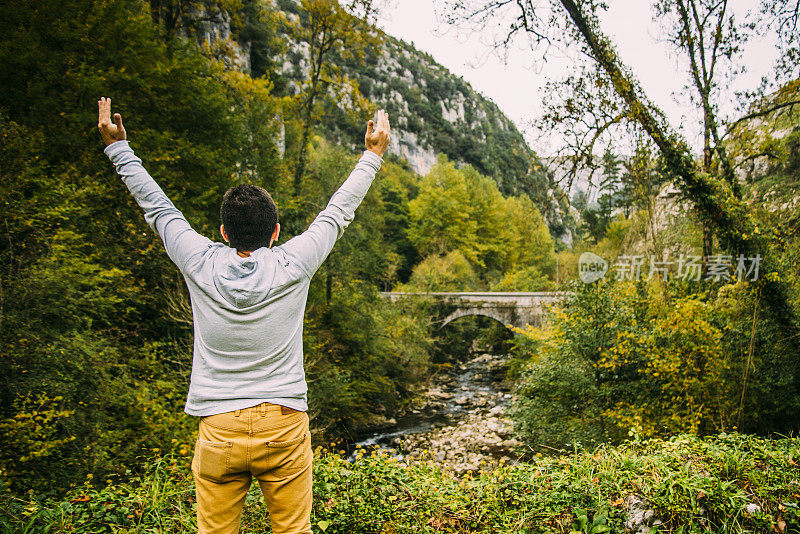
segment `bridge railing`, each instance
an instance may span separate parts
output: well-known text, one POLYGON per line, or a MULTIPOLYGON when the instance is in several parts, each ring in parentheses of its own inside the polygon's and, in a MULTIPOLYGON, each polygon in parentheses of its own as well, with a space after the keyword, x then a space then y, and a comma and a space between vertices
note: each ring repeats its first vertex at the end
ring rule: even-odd
POLYGON ((570 292, 380 292, 382 297, 394 301, 405 297, 416 296, 431 297, 447 301, 476 302, 474 301, 493 302, 516 303, 520 305, 527 303, 549 303, 557 301, 572 295, 570 292))
POLYGON ((399 296, 412 295, 435 296, 452 296, 456 297, 463 296, 511 297, 562 297, 571 296, 573 292, 393 292, 381 292, 381 296, 391 296, 395 295, 399 296))

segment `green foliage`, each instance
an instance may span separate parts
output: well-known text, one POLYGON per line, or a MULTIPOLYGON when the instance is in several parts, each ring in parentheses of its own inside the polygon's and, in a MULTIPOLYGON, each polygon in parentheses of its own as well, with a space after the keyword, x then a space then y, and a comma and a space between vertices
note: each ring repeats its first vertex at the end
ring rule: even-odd
MULTIPOLYGON (((549 281, 555 277, 555 256, 554 243, 544 218, 528 197, 509 197, 498 207, 502 215, 498 226, 491 230, 501 241, 501 245, 495 248, 492 255, 503 259, 494 265, 502 272, 506 272, 504 282, 510 275, 516 277, 515 288, 518 284, 522 292, 526 280, 530 282, 527 286, 541 288, 549 287, 549 281)), ((502 290, 495 286, 494 290, 502 290)))
POLYGON ((586 208, 582 213, 582 225, 581 230, 590 236, 596 245, 602 237, 606 234, 612 217, 612 212, 614 207, 610 195, 604 195, 599 198, 597 207, 586 208))
POLYGON ((243 23, 236 33, 239 39, 250 44, 250 70, 252 77, 257 78, 268 75, 278 94, 282 94, 286 84, 286 79, 278 73, 278 61, 285 53, 285 43, 280 35, 278 22, 280 18, 280 12, 269 4, 255 0, 245 0, 242 6, 242 15, 243 23))
POLYGON ((409 284, 417 290, 444 291, 457 287, 466 290, 471 282, 476 290, 472 270, 481 281, 481 285, 523 289, 548 287, 555 270, 554 244, 544 219, 528 197, 503 197, 493 181, 481 175, 472 167, 458 168, 441 155, 436 165, 420 181, 418 195, 409 202, 409 240, 426 259, 416 267, 409 284), (460 258, 465 258, 472 267, 467 270, 460 258))
MULTIPOLYGON (((537 456, 529 463, 522 463, 458 478, 426 458, 408 466, 385 452, 360 454, 351 464, 337 454, 317 448, 314 457, 314 498, 311 520, 313 533, 430 533, 441 532, 554 534, 568 532, 584 534, 624 531, 627 503, 631 495, 648 502, 663 532, 716 532, 723 533, 779 531, 800 522, 796 483, 800 450, 797 438, 769 440, 733 433, 702 439, 685 434, 666 440, 631 441, 617 447, 602 446, 593 451, 569 453, 559 456, 537 456), (759 507, 751 513, 744 508, 751 503, 759 507)), ((0 492, 0 526, 9 531, 98 532, 115 531, 156 531, 164 533, 195 531, 194 492, 187 459, 169 455, 152 459, 146 472, 127 483, 86 484, 74 490, 64 499, 17 499, 0 492)), ((254 483, 245 500, 241 529, 246 532, 270 532, 267 509, 254 483)))
POLYGON ((541 272, 540 268, 535 264, 530 266, 517 269, 506 273, 502 279, 492 287, 492 290, 500 292, 504 291, 517 292, 544 291, 553 289, 553 284, 552 280, 541 272))
POLYGON ((443 156, 439 156, 439 160, 429 173, 420 180, 419 195, 409 203, 411 226, 409 230, 409 238, 419 252, 424 256, 432 254, 443 254, 456 249, 460 250, 464 256, 474 262, 478 262, 477 239, 478 221, 471 216, 470 195, 465 174, 461 172, 443 156))
POLYGON ((519 432, 532 442, 559 447, 576 444, 593 444, 609 440, 619 442, 632 430, 646 436, 666 436, 690 431, 702 435, 738 428, 750 431, 791 431, 797 424, 798 399, 793 393, 800 382, 794 363, 793 348, 781 336, 779 326, 759 299, 757 286, 739 283, 710 288, 706 293, 694 293, 679 284, 668 285, 610 281, 578 286, 573 297, 551 315, 549 324, 542 330, 526 329, 516 346, 519 396, 513 411, 519 432))
POLYGON ((2 290, 0 427, 3 437, 0 464, 6 482, 16 489, 45 486, 55 492, 77 482, 89 471, 102 475, 137 463, 137 455, 187 431, 181 408, 188 364, 189 331, 168 319, 163 292, 176 272, 102 153, 95 127, 98 96, 113 95, 115 108, 123 114, 131 141, 150 171, 200 231, 213 236, 218 223, 216 202, 227 187, 244 179, 267 185, 281 172, 275 145, 274 103, 267 84, 227 70, 203 57, 192 45, 174 39, 162 40, 144 4, 79 0, 58 3, 42 0, 8 4, 9 16, 0 21, 0 58, 7 67, 0 81, 0 105, 2 226, 4 233, 0 253, 2 290), (46 14, 58 11, 60 24, 46 14))
POLYGON ((307 312, 310 333, 304 337, 306 366, 310 390, 310 414, 313 418, 316 431, 335 438, 346 435, 349 429, 361 428, 406 406, 428 371, 430 346, 426 325, 420 318, 425 316, 425 309, 416 301, 393 303, 378 297, 374 287, 349 278, 336 289, 329 304, 310 303, 307 312))
MULTIPOLYGON (((313 155, 302 193, 296 196, 277 147, 280 130, 277 121, 283 101, 273 95, 269 60, 255 63, 265 76, 255 80, 201 54, 195 46, 154 23, 147 5, 113 0, 35 1, 8 4, 9 16, 0 21, 0 58, 7 67, 0 78, 0 220, 4 235, 0 242, 0 436, 0 469, 4 484, 21 493, 30 489, 59 492, 82 481, 88 472, 98 477, 136 468, 150 449, 185 450, 195 422, 181 413, 191 365, 191 313, 179 275, 105 157, 95 128, 98 96, 109 95, 124 118, 130 142, 160 185, 200 233, 218 239, 220 197, 228 187, 247 181, 272 191, 282 216, 303 230, 349 172, 357 159, 351 153, 322 143, 313 155), (48 13, 59 12, 59 24, 48 13)), ((341 421, 365 421, 400 408, 412 396, 427 367, 429 342, 422 313, 381 300, 374 289, 394 283, 401 271, 409 272, 416 253, 406 238, 408 196, 414 187, 409 172, 388 163, 343 240, 315 279, 308 300, 306 350, 315 431, 320 432, 341 421)), ((270 40, 278 24, 272 12, 258 13, 253 2, 244 2, 246 23, 237 30, 270 40)), ((253 51, 265 55, 274 42, 253 51)))
POLYGON ((401 291, 419 291, 423 292, 438 291, 474 291, 480 288, 478 279, 471 265, 460 251, 456 250, 450 252, 444 256, 431 255, 415 266, 409 282, 397 289, 401 291))
POLYGON ((417 177, 409 170, 387 158, 384 162, 381 177, 373 187, 377 187, 382 200, 385 225, 383 229, 383 236, 385 241, 395 248, 396 256, 391 253, 387 253, 387 260, 383 265, 381 276, 384 290, 388 290, 398 281, 407 281, 410 275, 412 267, 418 260, 418 254, 408 237, 409 228, 411 223, 409 217, 409 199, 418 194, 418 186, 417 177))

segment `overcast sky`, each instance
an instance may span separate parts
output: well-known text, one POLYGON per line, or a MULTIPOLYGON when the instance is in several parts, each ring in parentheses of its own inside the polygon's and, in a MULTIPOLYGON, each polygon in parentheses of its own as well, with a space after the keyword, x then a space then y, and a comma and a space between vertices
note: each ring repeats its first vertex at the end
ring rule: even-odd
MULTIPOLYGON (((488 35, 466 34, 448 26, 437 17, 445 6, 442 0, 385 0, 378 24, 385 32, 414 44, 417 48, 427 52, 456 75, 460 75, 478 91, 493 100, 526 136, 531 145, 543 156, 552 152, 547 141, 534 140, 528 122, 540 112, 539 103, 543 97, 540 90, 548 73, 554 74, 570 65, 565 58, 550 57, 544 66, 535 61, 535 55, 520 43, 510 49, 507 64, 491 52, 488 35)), ((667 43, 659 42, 661 31, 658 24, 652 20, 651 2, 647 0, 609 0, 610 8, 601 18, 602 29, 615 41, 622 58, 638 77, 649 98, 664 110, 673 126, 682 126, 689 141, 696 147, 701 133, 698 116, 682 96, 686 76, 667 43)), ((750 41, 744 51, 744 59, 749 71, 740 77, 734 89, 756 88, 762 76, 770 71, 777 56, 774 37, 750 41)), ((730 0, 737 15, 744 15, 747 10, 757 8, 758 0, 730 0)))

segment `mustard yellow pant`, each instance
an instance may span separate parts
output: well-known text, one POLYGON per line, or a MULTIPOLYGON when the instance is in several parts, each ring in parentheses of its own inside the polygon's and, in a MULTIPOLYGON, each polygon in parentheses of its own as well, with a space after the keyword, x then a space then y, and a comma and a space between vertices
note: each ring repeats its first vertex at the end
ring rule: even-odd
POLYGON ((311 533, 310 520, 312 497, 312 450, 310 441, 309 420, 306 412, 283 410, 281 406, 267 403, 254 407, 200 418, 199 434, 192 463, 192 470, 196 487, 197 519, 200 534, 238 533, 243 505, 253 477, 257 479, 268 508, 273 534, 311 533))

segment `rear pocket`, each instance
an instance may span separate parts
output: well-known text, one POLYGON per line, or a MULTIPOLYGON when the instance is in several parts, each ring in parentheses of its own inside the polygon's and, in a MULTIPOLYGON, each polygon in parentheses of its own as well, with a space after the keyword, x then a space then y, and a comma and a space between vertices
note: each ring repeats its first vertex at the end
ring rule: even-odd
POLYGON ((302 436, 286 441, 269 441, 266 443, 267 453, 267 461, 268 469, 275 477, 285 477, 296 473, 306 466, 307 449, 309 449, 310 443, 310 434, 306 432, 302 436))
POLYGON ((222 482, 229 470, 229 466, 232 442, 216 442, 198 439, 196 444, 195 451, 196 471, 199 477, 215 482, 222 482))

